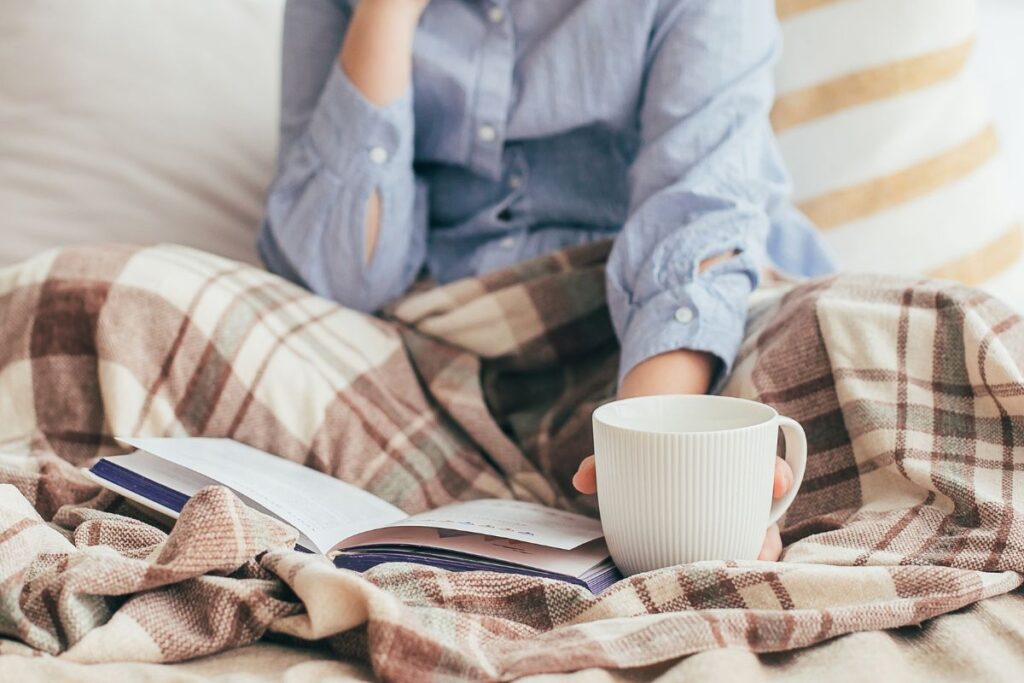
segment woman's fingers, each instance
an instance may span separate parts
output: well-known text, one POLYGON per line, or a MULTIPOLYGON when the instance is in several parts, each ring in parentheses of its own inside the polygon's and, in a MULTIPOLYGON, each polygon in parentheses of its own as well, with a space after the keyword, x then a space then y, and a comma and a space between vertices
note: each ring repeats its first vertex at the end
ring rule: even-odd
POLYGON ((782 459, 777 457, 775 463, 775 467, 773 489, 773 498, 779 498, 785 495, 791 487, 793 482, 793 473, 791 467, 782 459))
POLYGON ((765 561, 776 561, 780 558, 783 548, 779 528, 776 523, 767 530, 762 547, 757 559, 765 561))
POLYGON ((597 490, 597 485, 595 459, 593 455, 584 459, 581 463, 576 474, 574 475, 572 483, 577 490, 584 494, 594 494, 597 490))

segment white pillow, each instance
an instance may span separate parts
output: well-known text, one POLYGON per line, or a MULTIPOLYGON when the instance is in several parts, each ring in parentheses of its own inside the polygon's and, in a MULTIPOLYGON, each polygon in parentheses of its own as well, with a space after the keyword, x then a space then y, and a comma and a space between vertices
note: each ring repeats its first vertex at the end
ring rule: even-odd
POLYGON ((987 287, 1018 307, 1024 307, 1024 242, 1017 212, 1008 190, 1006 167, 990 108, 972 73, 967 68, 976 36, 976 1, 969 0, 777 0, 786 44, 777 71, 778 98, 772 115, 782 150, 794 179, 796 202, 818 225, 844 267, 851 270, 930 275, 987 287))
MULTIPOLYGON (((276 149, 282 0, 0 0, 0 169, 0 267, 55 245, 92 242, 178 242, 249 262, 258 262, 253 245, 276 149)), ((777 0, 787 45, 778 70, 780 102, 775 111, 783 150, 794 176, 797 200, 820 222, 843 264, 849 269, 936 274, 985 285, 1024 308, 1024 240, 1011 228, 1020 217, 1006 193, 1004 168, 994 149, 990 113, 969 74, 958 67, 975 32, 975 0, 777 0), (951 159, 939 184, 891 201, 910 171, 937 158, 951 159), (876 209, 850 213, 851 195, 874 181, 876 209), (866 101, 850 100, 850 90, 833 90, 846 82, 871 95, 866 101), (879 77, 896 75, 896 92, 877 91, 879 77), (941 78, 921 79, 921 65, 937 64, 941 78), (810 95, 811 116, 798 116, 810 95)))
POLYGON ((996 122, 1011 171, 1011 185, 1019 215, 1024 217, 1024 86, 1024 73, 1024 40, 1021 35, 1024 25, 1024 3, 1019 0, 979 0, 979 38, 974 57, 968 66, 979 78, 992 102, 996 122))
POLYGON ((0 5, 0 233, 0 267, 55 245, 112 241, 137 243, 178 242, 249 262, 258 262, 254 244, 262 209, 262 197, 276 150, 282 0, 1 0, 0 5))
MULTIPOLYGON (((1019 0, 979 0, 979 38, 974 57, 968 67, 978 77, 991 101, 996 124, 1010 170, 1011 192, 1018 219, 1024 224, 1024 91, 1021 71, 1024 66, 1024 42, 1020 35, 1024 25, 1024 4, 1019 0)), ((1024 259, 1017 266, 998 276, 988 287, 1010 301, 1024 288, 1024 259)), ((1024 308, 1024 300, 1019 300, 1020 308, 1024 308)))

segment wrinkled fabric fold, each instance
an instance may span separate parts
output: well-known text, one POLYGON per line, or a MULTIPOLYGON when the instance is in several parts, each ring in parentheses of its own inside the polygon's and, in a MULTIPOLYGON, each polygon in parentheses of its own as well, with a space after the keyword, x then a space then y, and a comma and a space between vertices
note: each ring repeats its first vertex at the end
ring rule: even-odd
POLYGON ((114 434, 230 436, 355 483, 411 512, 478 497, 517 497, 569 508, 593 509, 593 500, 571 494, 566 476, 590 449, 589 412, 613 394, 618 349, 603 300, 605 244, 591 244, 484 276, 410 294, 379 319, 353 313, 259 270, 180 247, 65 249, 0 272, 0 383, 0 633, 37 651, 81 662, 180 661, 272 637, 325 642, 340 655, 365 657, 383 680, 468 677, 500 679, 594 667, 629 669, 729 645, 766 653, 803 647, 849 632, 911 625, 1019 587, 1024 569, 1024 500, 1019 473, 1024 443, 1024 322, 1001 303, 975 290, 937 282, 850 275, 759 290, 752 301, 745 339, 722 393, 763 400, 803 423, 811 446, 805 483, 783 526, 787 549, 782 562, 704 562, 634 576, 597 596, 567 584, 481 572, 455 574, 409 564, 384 565, 362 575, 335 569, 326 559, 290 550, 295 531, 244 506, 228 490, 213 486, 195 496, 169 534, 150 516, 86 481, 76 469, 117 450, 114 434))

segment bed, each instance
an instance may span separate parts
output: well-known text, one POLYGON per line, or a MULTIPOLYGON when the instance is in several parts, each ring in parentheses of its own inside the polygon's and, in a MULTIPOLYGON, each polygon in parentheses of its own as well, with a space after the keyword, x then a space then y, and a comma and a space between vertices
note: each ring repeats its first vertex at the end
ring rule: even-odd
MULTIPOLYGON (((122 0, 103 0, 84 9, 62 0, 40 0, 24 8, 9 3, 0 14, 0 129, 6 133, 0 141, 0 201, 14 225, 0 249, 0 267, 66 244, 177 242, 255 265, 252 237, 259 221, 261 195, 272 167, 275 132, 276 71, 281 2, 234 0, 210 8, 203 0, 156 0, 144 6, 122 0), (155 111, 169 112, 181 125, 162 126, 155 111), (65 48, 54 51, 55 34, 65 48)), ((866 681, 881 678, 905 680, 1017 680, 1024 664, 1024 595, 1003 585, 988 598, 903 628, 847 633, 809 647, 758 654, 742 646, 720 647, 646 667, 579 670, 572 677, 599 680, 809 680, 866 681)), ((978 50, 966 73, 990 86, 1005 155, 908 201, 832 226, 829 236, 850 268, 874 261, 870 250, 854 253, 845 234, 870 225, 912 225, 965 187, 985 186, 989 225, 936 242, 957 252, 928 253, 919 264, 903 257, 908 274, 943 272, 992 289, 1014 306, 1024 309, 1024 269, 1013 227, 1024 213, 1024 157, 1021 102, 1005 84, 1017 77, 1003 66, 1024 62, 1020 41, 1005 38, 1007 28, 1020 20, 1022 11, 1010 0, 981 0, 978 50), (1011 192, 1001 194, 988 182, 1008 168, 1011 192), (1000 258, 991 261, 990 237, 1000 258)), ((44 654, 7 639, 0 648, 0 678, 7 680, 212 680, 239 681, 374 680, 375 674, 366 662, 278 634, 248 646, 174 664, 128 662, 84 664, 44 654)), ((787 69, 819 26, 846 20, 855 10, 862 22, 885 20, 890 3, 867 0, 815 3, 779 1, 780 14, 793 53, 780 67, 780 97, 815 89, 809 75, 787 69)), ((780 138, 796 179, 798 198, 827 219, 835 214, 821 203, 852 180, 836 174, 832 187, 800 179, 818 175, 824 161, 810 157, 808 147, 823 126, 849 125, 852 132, 868 125, 831 112, 820 121, 791 118, 780 129, 780 138)), ((974 30, 955 25, 976 3, 957 1, 944 26, 923 26, 919 33, 944 36, 954 47, 974 30)), ((890 173, 877 155, 864 161, 859 186, 890 173)), ((907 21, 906 32, 921 18, 922 3, 902 0, 896 21, 907 21)), ((917 141, 904 160, 885 157, 885 163, 907 164, 932 142, 917 141)), ((14 398, 0 398, 7 419, 27 410, 14 398)), ((835 73, 814 76, 830 82, 852 68, 836 58, 835 73)), ((949 91, 959 94, 965 76, 950 74, 949 91)), ((854 108, 853 114, 869 118, 879 102, 854 108)), ((986 130, 993 119, 980 104, 978 121, 986 130)), ((11 447, 16 435, 0 430, 0 446, 11 447)), ((877 60, 859 65, 865 69, 881 68, 877 60)), ((947 49, 926 42, 920 51, 947 49)))

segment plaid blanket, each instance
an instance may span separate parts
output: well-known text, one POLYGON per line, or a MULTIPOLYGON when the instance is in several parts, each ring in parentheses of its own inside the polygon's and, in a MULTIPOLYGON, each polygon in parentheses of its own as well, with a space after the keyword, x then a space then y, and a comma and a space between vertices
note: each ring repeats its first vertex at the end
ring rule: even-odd
POLYGON ((761 652, 798 648, 853 631, 907 625, 1019 587, 1024 569, 1024 323, 1000 303, 977 291, 945 284, 849 275, 758 292, 752 301, 748 335, 724 393, 760 399, 803 422, 811 454, 803 488, 784 525, 784 562, 701 562, 632 577, 597 596, 568 584, 482 572, 453 574, 409 564, 384 565, 362 575, 335 569, 326 560, 292 552, 295 531, 246 507, 224 488, 207 488, 191 500, 168 535, 117 497, 84 481, 76 468, 117 450, 112 434, 229 436, 355 483, 411 512, 474 496, 515 497, 586 510, 594 502, 571 494, 567 477, 590 448, 589 411, 612 394, 617 349, 604 304, 602 267, 608 244, 597 244, 541 258, 492 275, 413 293, 378 319, 344 309, 258 270, 179 247, 68 249, 0 271, 0 635, 0 654, 19 642, 76 661, 177 661, 267 638, 326 642, 341 655, 365 657, 384 680, 509 678, 532 673, 643 666, 711 648, 738 646, 761 652))

